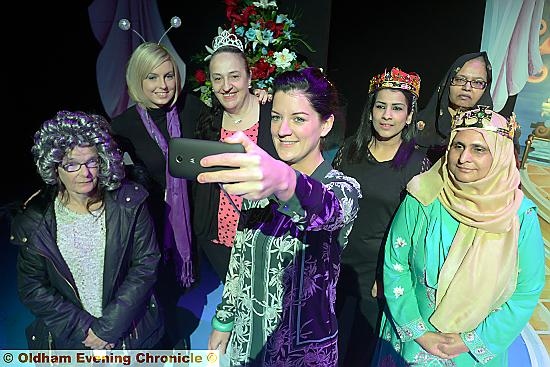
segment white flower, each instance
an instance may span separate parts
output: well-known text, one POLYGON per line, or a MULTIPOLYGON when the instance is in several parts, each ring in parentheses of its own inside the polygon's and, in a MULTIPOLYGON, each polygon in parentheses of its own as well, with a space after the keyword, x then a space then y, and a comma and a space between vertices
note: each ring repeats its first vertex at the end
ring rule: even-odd
POLYGON ((399 272, 402 272, 404 270, 402 265, 397 263, 393 264, 393 269, 399 272))
POLYGON ((294 60, 296 59, 296 55, 294 52, 290 52, 287 48, 285 48, 280 52, 276 52, 274 53, 275 63, 276 67, 284 69, 289 68, 294 60))
POLYGON ((395 298, 398 298, 404 294, 404 288, 399 286, 400 287, 395 287, 393 290, 393 292, 395 296, 395 298))
POLYGON ((403 238, 399 237, 395 240, 394 245, 396 247, 403 247, 407 245, 406 241, 403 238))
POLYGON ((266 9, 272 6, 276 8, 277 8, 277 5, 275 1, 261 0, 260 1, 251 3, 258 8, 264 8, 266 9))

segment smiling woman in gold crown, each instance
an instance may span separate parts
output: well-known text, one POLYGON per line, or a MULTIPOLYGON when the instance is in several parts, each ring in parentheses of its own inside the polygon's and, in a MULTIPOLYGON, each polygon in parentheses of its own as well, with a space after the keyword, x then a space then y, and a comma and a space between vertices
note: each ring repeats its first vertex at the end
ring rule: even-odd
POLYGON ((414 175, 429 168, 428 161, 420 151, 415 150, 416 120, 417 101, 420 88, 420 77, 414 73, 407 73, 395 67, 371 78, 368 99, 365 105, 360 127, 354 136, 350 137, 337 154, 334 167, 358 180, 365 194, 360 201, 360 211, 346 247, 343 252, 337 299, 340 332, 339 359, 347 366, 365 366, 371 358, 378 336, 376 328, 383 306, 380 287, 375 286, 375 280, 381 285, 381 265, 378 260, 387 230, 391 222, 392 217, 400 203, 407 183, 414 175), (352 321, 346 311, 345 304, 357 298, 357 305, 352 321), (350 339, 347 345, 342 341, 350 339))
POLYGON ((384 262, 384 292, 388 306, 382 319, 379 348, 373 364, 377 366, 408 366, 412 364, 422 366, 508 366, 507 349, 527 323, 535 307, 544 284, 544 254, 542 238, 535 206, 519 189, 520 178, 515 163, 513 142, 514 124, 482 105, 477 108, 455 116, 446 154, 427 172, 414 177, 407 187, 408 194, 395 215, 386 243, 384 262))

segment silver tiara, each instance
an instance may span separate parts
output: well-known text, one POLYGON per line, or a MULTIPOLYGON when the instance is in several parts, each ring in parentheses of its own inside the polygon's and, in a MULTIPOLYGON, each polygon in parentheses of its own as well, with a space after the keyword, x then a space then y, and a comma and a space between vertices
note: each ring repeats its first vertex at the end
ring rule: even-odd
POLYGON ((243 44, 235 34, 230 32, 226 30, 221 31, 219 30, 219 35, 215 37, 212 43, 212 53, 218 49, 225 46, 230 46, 238 48, 242 52, 244 52, 243 44))
MULTIPOLYGON (((131 22, 127 19, 123 18, 119 20, 118 25, 119 28, 125 31, 132 30, 135 34, 139 36, 143 42, 147 42, 141 34, 131 27, 131 22)), ((158 41, 157 44, 161 45, 160 44, 162 40, 165 36, 172 28, 176 28, 180 27, 182 23, 180 18, 177 16, 175 16, 171 18, 170 22, 170 26, 163 34, 158 41)))

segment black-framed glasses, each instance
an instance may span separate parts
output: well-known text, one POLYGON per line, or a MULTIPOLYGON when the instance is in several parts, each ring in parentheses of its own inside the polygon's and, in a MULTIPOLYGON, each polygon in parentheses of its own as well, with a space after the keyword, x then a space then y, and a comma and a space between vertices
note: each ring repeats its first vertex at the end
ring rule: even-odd
POLYGON ((89 161, 82 163, 71 162, 60 166, 67 172, 74 172, 79 171, 82 166, 85 165, 88 169, 94 168, 98 168, 99 166, 99 160, 96 158, 92 159, 89 160, 89 161))
POLYGON ((466 78, 460 76, 456 76, 451 79, 451 85, 458 86, 463 86, 467 84, 468 83, 470 83, 471 87, 475 89, 484 89, 488 83, 482 80, 470 80, 466 78))

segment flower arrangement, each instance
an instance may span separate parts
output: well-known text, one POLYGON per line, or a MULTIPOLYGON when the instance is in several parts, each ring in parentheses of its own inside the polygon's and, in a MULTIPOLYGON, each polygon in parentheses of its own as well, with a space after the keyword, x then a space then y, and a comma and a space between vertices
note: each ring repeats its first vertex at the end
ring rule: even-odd
MULTIPOLYGON (((230 23, 226 28, 242 40, 245 54, 251 69, 252 89, 264 89, 271 93, 274 77, 279 73, 289 70, 297 70, 308 66, 305 60, 295 52, 295 48, 298 43, 302 43, 311 51, 311 47, 302 39, 295 29, 295 23, 288 15, 279 13, 276 1, 262 0, 255 1, 249 0, 225 0, 226 8, 226 16, 230 23)), ((214 51, 206 45, 206 51, 192 58, 193 62, 202 66, 188 79, 196 92, 200 92, 200 100, 211 106, 211 87, 206 62, 214 51)), ((222 31, 221 26, 218 30, 219 35, 222 31)))

